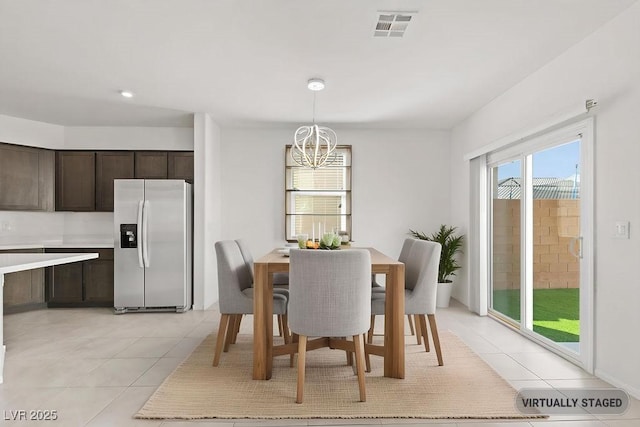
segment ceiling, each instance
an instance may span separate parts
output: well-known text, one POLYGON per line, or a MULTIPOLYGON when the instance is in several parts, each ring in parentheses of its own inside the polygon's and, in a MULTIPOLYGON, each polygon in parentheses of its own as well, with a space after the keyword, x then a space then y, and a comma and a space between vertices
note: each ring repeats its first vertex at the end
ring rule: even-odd
POLYGON ((306 87, 307 79, 318 76, 326 81, 326 89, 316 95, 316 121, 340 126, 393 128, 400 127, 448 129, 580 41, 637 0, 189 0, 0 0, 0 114, 69 126, 191 126, 193 112, 207 112, 222 127, 294 126, 312 120, 313 94, 306 87), (373 32, 379 10, 417 11, 403 38, 375 38, 373 32), (137 95, 128 101, 118 94, 121 89, 129 89, 137 95))

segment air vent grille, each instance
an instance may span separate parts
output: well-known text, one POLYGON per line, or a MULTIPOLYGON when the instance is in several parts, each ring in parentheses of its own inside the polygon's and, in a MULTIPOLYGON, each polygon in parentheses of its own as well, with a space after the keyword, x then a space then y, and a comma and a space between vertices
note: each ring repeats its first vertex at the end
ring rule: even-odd
POLYGON ((399 11, 395 12, 387 11, 378 11, 378 18, 374 32, 374 37, 403 37, 412 19, 417 12, 409 12, 399 11))

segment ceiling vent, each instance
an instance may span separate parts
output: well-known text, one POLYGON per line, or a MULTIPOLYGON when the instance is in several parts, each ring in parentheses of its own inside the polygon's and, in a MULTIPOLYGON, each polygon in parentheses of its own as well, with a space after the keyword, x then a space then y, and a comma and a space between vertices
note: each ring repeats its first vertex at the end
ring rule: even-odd
POLYGON ((378 11, 378 18, 374 32, 374 37, 403 37, 409 24, 417 12, 393 11, 378 11))

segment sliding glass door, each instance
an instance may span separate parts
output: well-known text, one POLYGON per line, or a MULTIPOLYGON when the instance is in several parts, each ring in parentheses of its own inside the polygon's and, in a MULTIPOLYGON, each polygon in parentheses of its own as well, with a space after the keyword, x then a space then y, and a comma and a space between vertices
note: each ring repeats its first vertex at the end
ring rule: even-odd
POLYGON ((580 310, 579 303, 580 281, 580 252, 581 248, 580 229, 580 139, 568 143, 532 153, 532 175, 533 260, 532 323, 526 326, 546 338, 579 354, 580 330, 580 310))
POLYGON ((491 238, 492 248, 492 308, 507 320, 516 324, 520 324, 521 316, 521 291, 522 287, 521 278, 521 219, 522 169, 520 160, 513 160, 491 167, 492 186, 493 190, 491 207, 492 211, 491 238))
POLYGON ((489 312, 494 316, 520 330, 525 334, 564 355, 577 361, 587 369, 591 368, 591 356, 582 351, 581 344, 586 341, 591 345, 592 287, 591 249, 587 251, 589 256, 585 257, 585 249, 592 239, 584 233, 585 224, 591 224, 592 217, 583 213, 592 211, 592 180, 588 179, 590 171, 590 134, 585 147, 584 133, 570 128, 488 155, 489 203, 488 233, 490 253, 489 260, 489 312))

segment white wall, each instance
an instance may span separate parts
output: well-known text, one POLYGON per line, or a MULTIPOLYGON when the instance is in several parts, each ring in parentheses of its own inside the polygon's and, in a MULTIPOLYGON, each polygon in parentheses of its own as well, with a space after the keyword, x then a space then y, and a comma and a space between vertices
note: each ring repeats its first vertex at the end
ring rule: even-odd
POLYGON ((172 127, 64 127, 64 149, 86 149, 133 150, 193 150, 194 144, 194 132, 192 128, 172 127))
POLYGON ((194 118, 194 211, 194 309, 202 310, 208 308, 218 300, 218 293, 216 259, 214 248, 214 242, 221 239, 221 154, 221 141, 219 128, 209 115, 202 113, 197 113, 194 118))
MULTIPOLYGON (((595 158, 596 178, 595 199, 596 243, 595 270, 596 374, 640 397, 640 373, 637 362, 640 358, 640 342, 631 336, 640 324, 640 290, 637 267, 640 256, 640 234, 633 231, 640 228, 640 167, 640 146, 636 126, 640 112, 640 3, 636 3, 625 12, 489 104, 459 125, 452 131, 451 174, 453 199, 451 206, 453 222, 468 225, 468 163, 461 159, 463 155, 504 136, 546 122, 548 116, 591 97, 600 103, 595 112, 596 121, 595 158), (612 239, 614 220, 630 220, 632 233, 629 240, 612 239)), ((458 290, 463 298, 466 294, 467 288, 458 290)))
MULTIPOLYGON (((373 246, 396 258, 410 228, 432 232, 442 223, 449 221, 450 188, 448 182, 449 166, 449 133, 440 131, 342 129, 335 127, 340 143, 353 146, 352 186, 353 238, 356 246, 373 246)), ((222 129, 222 238, 227 239, 246 238, 255 258, 275 247, 284 245, 284 146, 292 142, 293 128, 280 129, 222 129)))
POLYGON ((0 115, 0 142, 10 143, 52 149, 59 149, 64 147, 64 127, 56 125, 8 116, 0 115))

